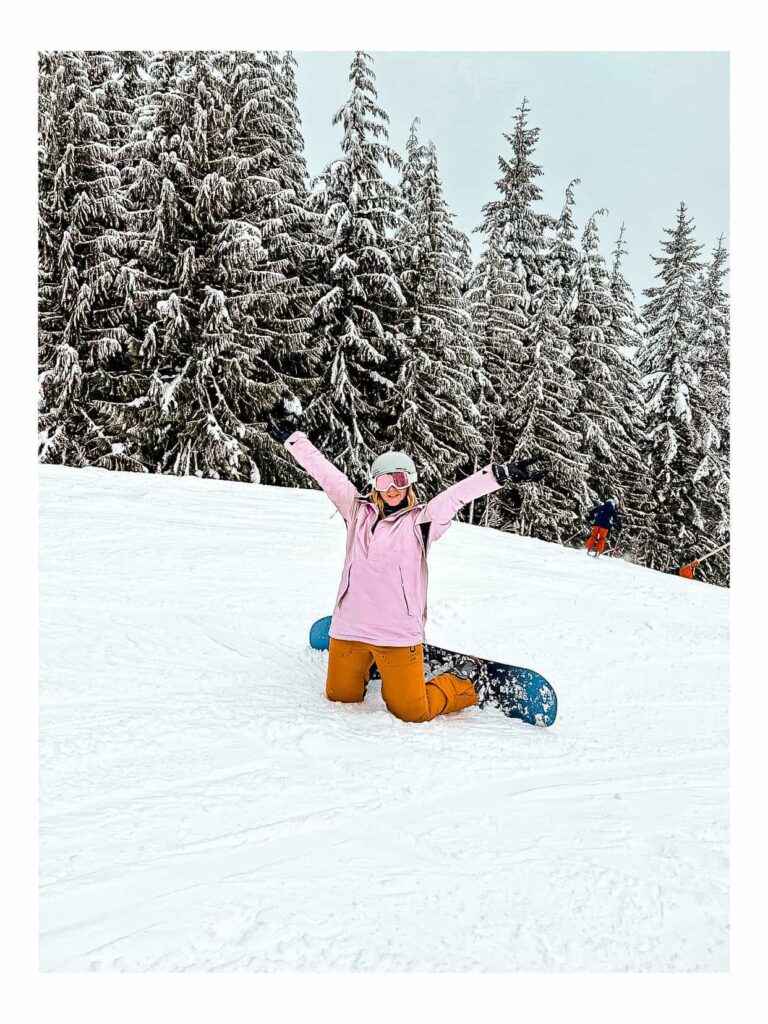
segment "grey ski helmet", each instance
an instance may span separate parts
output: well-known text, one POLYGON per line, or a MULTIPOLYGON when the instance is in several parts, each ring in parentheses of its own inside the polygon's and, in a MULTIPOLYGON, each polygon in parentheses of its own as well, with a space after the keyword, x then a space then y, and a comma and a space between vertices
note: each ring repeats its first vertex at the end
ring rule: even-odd
POLYGON ((408 475, 409 484, 415 483, 418 479, 418 474, 413 460, 405 453, 396 451, 389 451, 378 456, 370 466, 368 482, 373 489, 376 477, 382 474, 398 471, 405 471, 408 475))
POLYGON ((614 507, 618 506, 618 499, 614 497, 610 497, 607 499, 607 503, 611 503, 614 507))

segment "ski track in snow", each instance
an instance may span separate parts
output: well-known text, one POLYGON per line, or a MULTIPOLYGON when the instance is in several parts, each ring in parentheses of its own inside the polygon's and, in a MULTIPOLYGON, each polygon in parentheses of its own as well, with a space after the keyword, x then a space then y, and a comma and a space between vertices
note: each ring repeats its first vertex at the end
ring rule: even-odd
POLYGON ((728 970, 728 591, 529 539, 455 523, 430 553, 430 642, 535 668, 552 681, 560 700, 557 724, 543 731, 478 708, 413 726, 388 714, 374 685, 363 705, 335 705, 324 699, 325 655, 306 647, 310 622, 331 611, 344 551, 344 524, 319 492, 49 466, 40 469, 40 968, 45 971, 721 971, 728 970))

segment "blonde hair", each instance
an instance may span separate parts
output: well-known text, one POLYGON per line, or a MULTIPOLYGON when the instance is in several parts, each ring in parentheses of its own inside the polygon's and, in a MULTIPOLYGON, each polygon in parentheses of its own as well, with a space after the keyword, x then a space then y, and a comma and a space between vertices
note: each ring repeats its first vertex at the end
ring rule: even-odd
MULTIPOLYGON (((380 492, 372 488, 370 498, 379 510, 379 519, 384 518, 385 512, 384 513, 385 504, 380 492)), ((409 485, 407 492, 408 503, 406 508, 412 508, 416 503, 416 497, 413 485, 409 485)))

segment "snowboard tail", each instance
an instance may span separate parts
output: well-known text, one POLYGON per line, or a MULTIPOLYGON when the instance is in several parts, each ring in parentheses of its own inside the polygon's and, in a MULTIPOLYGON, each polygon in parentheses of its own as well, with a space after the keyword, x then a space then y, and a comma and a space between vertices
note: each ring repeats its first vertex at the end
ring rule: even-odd
MULTIPOLYGON (((472 654, 471 659, 479 665, 479 676, 474 685, 478 695, 478 704, 481 708, 487 705, 496 707, 509 717, 540 727, 547 727, 553 724, 557 715, 557 698, 553 687, 543 676, 530 669, 477 657, 472 654)), ((467 655, 427 644, 423 644, 424 658, 428 679, 445 672, 451 672, 452 668, 467 659, 467 655)), ((315 621, 310 630, 310 646, 317 650, 328 650, 330 642, 331 615, 315 621)), ((377 678, 378 671, 375 665, 370 677, 377 678)))

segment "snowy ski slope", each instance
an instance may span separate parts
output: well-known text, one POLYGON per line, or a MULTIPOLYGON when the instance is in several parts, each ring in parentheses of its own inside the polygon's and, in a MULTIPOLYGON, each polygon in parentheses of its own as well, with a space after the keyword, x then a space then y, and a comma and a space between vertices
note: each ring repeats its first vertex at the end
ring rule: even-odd
POLYGON ((533 667, 554 682, 560 713, 554 728, 542 731, 477 708, 425 724, 403 724, 387 713, 375 688, 362 706, 333 705, 324 698, 325 656, 306 647, 311 620, 330 612, 343 557, 344 524, 319 492, 50 466, 40 470, 40 967, 46 971, 718 971, 728 969, 727 591, 524 538, 456 523, 431 551, 428 640, 533 667))

